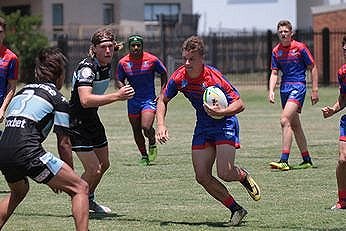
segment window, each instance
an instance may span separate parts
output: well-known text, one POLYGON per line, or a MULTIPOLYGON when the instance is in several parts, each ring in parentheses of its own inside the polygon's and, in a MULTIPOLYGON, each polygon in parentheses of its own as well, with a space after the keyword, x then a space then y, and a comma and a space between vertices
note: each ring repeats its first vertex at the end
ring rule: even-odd
POLYGON ((53 19, 52 17, 52 22, 53 26, 59 26, 63 25, 63 4, 53 4, 52 7, 53 14, 52 15, 53 19))
POLYGON ((113 4, 105 3, 107 4, 103 4, 103 21, 104 25, 106 25, 114 23, 114 6, 113 4))
POLYGON ((158 21, 158 16, 161 14, 169 15, 174 16, 172 15, 176 16, 180 14, 180 4, 176 3, 172 4, 145 4, 144 9, 144 20, 147 21, 158 21))

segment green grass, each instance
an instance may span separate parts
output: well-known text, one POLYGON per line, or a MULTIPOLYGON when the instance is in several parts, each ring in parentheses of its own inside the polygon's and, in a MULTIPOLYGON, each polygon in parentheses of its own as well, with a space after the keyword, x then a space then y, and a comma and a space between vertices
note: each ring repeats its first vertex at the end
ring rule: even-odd
MULTIPOLYGON (((268 163, 279 158, 281 138, 281 131, 279 122, 280 108, 278 93, 276 105, 269 104, 266 99, 267 93, 265 89, 257 88, 240 87, 240 92, 247 109, 239 115, 241 130, 241 149, 237 151, 236 163, 248 169, 261 187, 262 199, 258 202, 253 201, 238 182, 226 183, 237 201, 250 212, 240 228, 227 228, 230 213, 223 206, 208 195, 195 181, 191 162, 190 145, 195 120, 194 111, 187 101, 180 95, 169 104, 167 122, 170 134, 170 141, 164 145, 159 145, 159 153, 157 161, 150 167, 137 166, 138 155, 127 118, 125 102, 118 102, 100 109, 109 139, 111 167, 104 177, 97 191, 97 199, 110 207, 115 213, 105 217, 95 216, 90 218, 90 230, 149 230, 267 230, 344 230, 345 212, 333 212, 328 209, 337 201, 335 170, 338 154, 338 122, 342 112, 329 119, 323 119, 320 110, 322 106, 334 103, 338 93, 338 88, 320 88, 320 102, 314 106, 306 99, 302 115, 302 121, 314 163, 318 168, 283 172, 274 171, 269 168, 268 163)), ((30 181, 31 189, 26 199, 17 209, 4 228, 4 230, 43 230, 48 231, 74 230, 73 220, 71 216, 69 197, 65 194, 56 195, 45 186, 30 181)), ((290 160, 293 165, 301 161, 297 147, 294 142, 290 160)), ((47 149, 56 153, 55 136, 51 134, 45 143, 47 149)), ((3 197, 8 189, 2 176, 0 180, 0 197, 3 197)), ((79 160, 75 159, 76 171, 80 174, 82 170, 79 160)))

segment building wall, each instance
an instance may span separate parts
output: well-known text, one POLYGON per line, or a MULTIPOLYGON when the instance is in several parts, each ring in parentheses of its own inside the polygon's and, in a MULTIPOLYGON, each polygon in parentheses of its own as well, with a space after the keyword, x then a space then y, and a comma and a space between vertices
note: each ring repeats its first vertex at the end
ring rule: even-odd
MULTIPOLYGON (((342 50, 341 49, 341 44, 342 38, 346 33, 346 28, 345 24, 346 18, 346 3, 325 7, 313 7, 313 24, 312 22, 314 32, 318 32, 322 33, 323 28, 328 28, 331 33, 330 36, 330 44, 329 42, 330 50, 329 48, 330 54, 329 58, 330 60, 330 71, 329 73, 331 82, 337 83, 337 71, 340 66, 344 63, 342 50)), ((315 58, 318 66, 321 71, 321 75, 323 75, 323 67, 324 59, 323 61, 322 40, 322 35, 314 37, 314 48, 315 58)), ((324 76, 320 76, 321 79, 324 76)))
MULTIPOLYGON (((103 24, 103 3, 112 3, 114 6, 114 18, 115 22, 112 26, 116 33, 125 35, 131 33, 146 33, 146 24, 144 21, 144 3, 172 3, 172 0, 96 0, 58 0, 60 1, 52 0, 0 0, 0 8, 6 6, 31 5, 31 15, 43 15, 43 21, 42 28, 50 39, 54 38, 53 34, 65 33, 70 35, 70 37, 82 38, 89 37, 92 32, 103 24), (60 27, 52 27, 52 4, 59 3, 63 4, 63 15, 64 25, 60 27)), ((192 14, 192 0, 176 0, 175 2, 181 3, 181 14, 192 14)), ((154 31, 160 28, 158 27, 154 27, 154 31)))
POLYGON ((312 27, 312 13, 311 8, 312 6, 316 6, 323 5, 325 1, 326 0, 302 0, 304 1, 298 0, 296 4, 297 4, 297 28, 300 29, 311 29, 312 27))

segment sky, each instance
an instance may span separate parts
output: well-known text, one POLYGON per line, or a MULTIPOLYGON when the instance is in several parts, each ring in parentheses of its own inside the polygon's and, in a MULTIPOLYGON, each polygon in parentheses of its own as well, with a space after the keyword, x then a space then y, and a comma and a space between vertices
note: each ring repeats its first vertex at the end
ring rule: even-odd
MULTIPOLYGON (((208 33, 211 31, 219 31, 221 30, 226 31, 231 29, 251 31, 255 29, 258 30, 269 30, 267 29, 275 30, 276 25, 279 20, 284 19, 290 20, 294 28, 296 25, 296 1, 288 0, 193 0, 193 14, 200 14, 198 32, 199 34, 204 33, 208 33)), ((330 4, 334 4, 344 2, 343 0, 327 0, 330 4)))

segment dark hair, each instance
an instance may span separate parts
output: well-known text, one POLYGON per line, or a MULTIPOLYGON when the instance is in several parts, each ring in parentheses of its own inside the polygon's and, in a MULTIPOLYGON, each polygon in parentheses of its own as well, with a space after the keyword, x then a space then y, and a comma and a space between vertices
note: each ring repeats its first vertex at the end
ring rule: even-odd
POLYGON ((282 20, 278 22, 277 26, 277 30, 279 30, 279 27, 285 26, 286 27, 291 31, 292 31, 292 25, 290 21, 286 20, 282 20))
POLYGON ((64 67, 67 61, 66 57, 63 54, 60 49, 51 47, 49 48, 45 48, 40 51, 37 58, 36 57, 35 74, 35 78, 40 81, 52 82, 52 83, 56 84, 57 80, 60 78, 64 71, 64 67))
POLYGON ((195 52, 197 51, 198 52, 202 55, 204 55, 205 51, 204 48, 204 44, 203 39, 197 36, 191 36, 185 40, 182 46, 182 51, 195 52))
POLYGON ((346 43, 346 36, 344 36, 343 39, 342 43, 342 47, 344 47, 346 43))
POLYGON ((0 26, 2 26, 5 31, 6 29, 6 20, 4 18, 0 17, 0 26))

